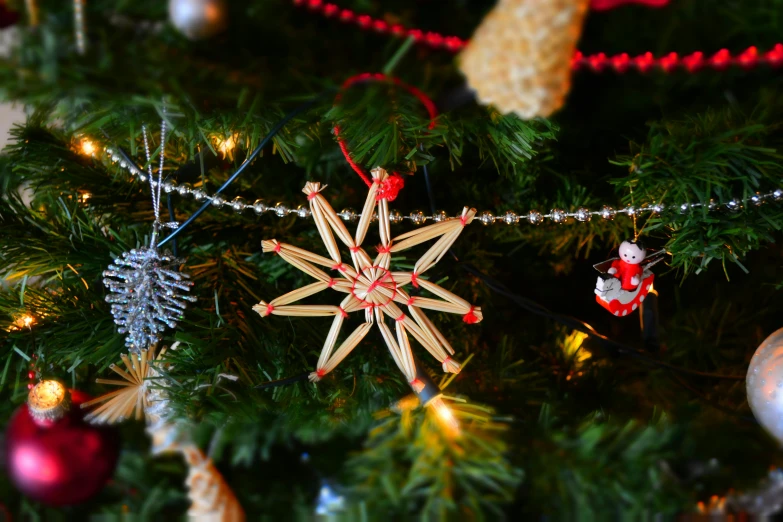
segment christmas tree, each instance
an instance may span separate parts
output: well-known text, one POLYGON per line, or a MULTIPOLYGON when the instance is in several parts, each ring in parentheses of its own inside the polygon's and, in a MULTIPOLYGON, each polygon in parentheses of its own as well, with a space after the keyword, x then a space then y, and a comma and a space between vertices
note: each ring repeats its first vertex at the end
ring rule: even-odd
POLYGON ((507 0, 467 2, 274 0, 237 3, 220 0, 8 2, 0 19, 12 48, 0 63, 4 100, 22 105, 27 115, 0 156, 0 332, 0 412, 5 428, 1 508, 9 518, 76 521, 100 516, 144 519, 255 520, 338 518, 362 520, 635 519, 730 511, 769 515, 781 509, 783 420, 780 317, 782 272, 777 241, 783 223, 783 178, 780 77, 783 60, 783 1, 637 0, 507 0))

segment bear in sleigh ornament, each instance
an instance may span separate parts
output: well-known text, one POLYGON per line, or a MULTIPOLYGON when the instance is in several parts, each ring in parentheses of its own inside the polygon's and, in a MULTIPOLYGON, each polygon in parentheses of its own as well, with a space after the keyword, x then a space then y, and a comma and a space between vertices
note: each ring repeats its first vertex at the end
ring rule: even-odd
POLYGON ((594 265, 599 274, 596 285, 595 292, 597 302, 615 316, 625 316, 638 308, 653 287, 654 275, 649 269, 663 259, 664 251, 653 252, 648 256, 643 244, 639 241, 624 241, 619 248, 619 256, 594 265))

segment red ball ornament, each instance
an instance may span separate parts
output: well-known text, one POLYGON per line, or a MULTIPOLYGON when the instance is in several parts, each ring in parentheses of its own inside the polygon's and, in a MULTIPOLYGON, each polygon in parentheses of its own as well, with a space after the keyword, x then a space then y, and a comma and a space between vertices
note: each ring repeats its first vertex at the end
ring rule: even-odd
POLYGON ((51 506, 57 506, 77 504, 88 500, 101 490, 112 476, 116 466, 119 450, 116 432, 112 428, 93 426, 85 422, 79 405, 91 398, 78 390, 67 390, 60 382, 48 380, 39 382, 30 392, 28 402, 15 413, 8 426, 6 433, 6 452, 9 475, 16 486, 30 498, 51 506))

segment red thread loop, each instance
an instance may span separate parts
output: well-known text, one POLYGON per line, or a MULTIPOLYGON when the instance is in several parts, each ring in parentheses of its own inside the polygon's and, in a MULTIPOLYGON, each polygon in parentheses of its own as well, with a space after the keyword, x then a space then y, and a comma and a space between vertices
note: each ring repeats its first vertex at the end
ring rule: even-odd
POLYGON ((411 283, 415 288, 419 288, 419 285, 417 280, 418 276, 418 274, 416 274, 415 272, 411 274, 411 283))
POLYGON ((269 304, 268 304, 266 308, 265 313, 264 315, 266 316, 271 315, 275 308, 273 305, 269 304))
POLYGON ((361 249, 361 247, 357 246, 352 246, 354 247, 349 247, 349 249, 352 253, 356 253, 360 251, 361 249))
POLYGON ((394 173, 381 183, 376 195, 376 200, 386 199, 388 201, 394 201, 398 195, 399 191, 404 187, 404 178, 397 173, 394 173))
POLYGON ((326 373, 327 372, 323 369, 319 369, 316 371, 316 375, 320 378, 324 377, 326 373))
POLYGON ((468 217, 467 214, 460 216, 460 221, 462 226, 464 227, 467 225, 467 221, 468 217))
POLYGON ((391 251, 391 245, 387 246, 380 245, 376 247, 377 252, 383 254, 392 252, 391 251))
POLYGON ((311 201, 317 197, 318 193, 319 192, 313 192, 308 195, 307 196, 307 200, 310 201, 311 201))
MULTIPOLYGON (((344 91, 356 83, 371 81, 380 81, 389 82, 406 90, 420 101, 425 107, 430 117, 429 129, 434 128, 437 111, 435 104, 427 95, 417 88, 407 84, 394 77, 390 77, 380 73, 363 73, 347 79, 340 89, 344 91)), ((334 126, 333 131, 341 151, 350 167, 356 172, 368 187, 372 187, 372 178, 352 158, 344 141, 340 136, 340 126, 334 126)), ((383 183, 379 191, 378 199, 394 200, 404 184, 401 176, 395 174, 383 183), (394 180, 395 176, 399 179, 394 180)), ((366 21, 358 23, 364 27, 371 25, 369 17, 365 18, 361 17, 358 18, 366 21)), ((340 101, 343 93, 338 93, 335 99, 335 104, 340 101)), ((385 32, 389 27, 384 23, 379 27, 384 27, 380 31, 385 32)), ((375 25, 377 31, 379 26, 375 25)))
POLYGON ((401 322, 405 319, 405 315, 403 312, 399 317, 394 320, 397 322, 401 322))
POLYGON ((408 306, 412 306, 414 305, 415 297, 411 297, 407 302, 406 305, 408 306))
POLYGON ((409 383, 411 387, 415 387, 423 384, 423 382, 417 378, 412 379, 409 383))
POLYGON ((347 318, 348 317, 348 313, 341 307, 338 307, 341 315, 343 318, 347 318))
POLYGON ((475 306, 471 306, 468 312, 463 317, 463 321, 468 324, 474 324, 478 322, 479 320, 477 316, 475 315, 474 311, 476 307, 475 306))
POLYGON ((327 284, 329 288, 333 287, 336 283, 336 281, 332 278, 331 277, 327 284))
POLYGON ((274 248, 273 250, 275 253, 279 253, 281 249, 281 244, 279 243, 277 243, 274 248))
POLYGON ((343 263, 339 263, 334 265, 330 268, 333 270, 339 271, 341 272, 345 270, 345 266, 343 263))

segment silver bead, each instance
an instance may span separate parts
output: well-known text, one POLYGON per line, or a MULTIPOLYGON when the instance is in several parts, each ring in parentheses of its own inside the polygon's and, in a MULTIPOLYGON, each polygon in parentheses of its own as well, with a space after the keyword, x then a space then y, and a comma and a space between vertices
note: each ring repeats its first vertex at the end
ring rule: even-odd
POLYGON ((192 188, 190 184, 186 182, 181 184, 177 187, 177 191, 181 196, 185 196, 191 193, 192 192, 192 188))
POLYGON ((193 197, 196 201, 202 201, 206 199, 207 199, 208 195, 203 190, 199 189, 192 189, 191 193, 193 197))
POLYGON ((686 203, 684 203, 680 205, 679 209, 681 214, 683 214, 687 213, 690 209, 690 204, 686 203))
POLYGON ((534 225, 538 225, 542 223, 544 219, 542 214, 537 210, 532 210, 528 212, 527 218, 528 222, 534 225))
POLYGON ((288 215, 289 211, 289 210, 282 202, 278 202, 274 207, 274 211, 278 217, 284 217, 288 215))
POLYGON ((260 215, 264 213, 268 208, 264 203, 262 199, 256 199, 252 206, 256 214, 260 215))
POLYGON ((503 222, 507 224, 508 225, 516 225, 519 223, 520 217, 514 212, 509 210, 504 214, 503 218, 503 222))
POLYGON ((163 188, 162 186, 164 192, 168 194, 172 193, 174 191, 178 189, 176 182, 173 180, 169 180, 165 182, 164 181, 163 188))
POLYGON ((391 224, 398 224, 402 222, 404 218, 403 217, 398 211, 394 210, 393 210, 389 212, 389 220, 391 224))
POLYGON ((566 222, 567 218, 566 212, 560 209, 553 209, 550 211, 550 215, 553 222, 560 224, 566 222))
POLYGON ((433 221, 437 223, 439 223, 445 221, 449 218, 448 214, 445 211, 441 210, 436 212, 433 216, 433 221))
POLYGON ((304 205, 299 205, 296 210, 295 213, 299 218, 307 218, 311 215, 311 211, 308 207, 304 205))
POLYGON ((627 206, 623 211, 627 216, 632 217, 637 215, 638 211, 638 209, 632 206, 627 206))
POLYGON ((216 207, 217 208, 221 208, 226 204, 226 200, 222 197, 218 195, 214 195, 212 199, 212 205, 216 207))
POLYGON ((772 194, 773 198, 777 201, 779 201, 783 200, 783 189, 779 188, 774 190, 772 194))
POLYGON ((146 182, 148 178, 146 174, 144 172, 140 172, 138 178, 141 182, 146 182))
POLYGON ((750 202, 756 206, 759 206, 763 204, 763 197, 761 194, 757 192, 757 193, 750 197, 750 202))
POLYGON ((227 23, 227 6, 225 0, 169 0, 169 19, 174 27, 189 39, 194 40, 199 40, 211 37, 223 31, 227 23))
POLYGON ((109 147, 107 147, 103 149, 105 151, 107 155, 111 156, 112 155, 114 151, 109 147))
POLYGON ((718 204, 714 199, 710 199, 708 206, 708 210, 713 211, 717 209, 719 205, 718 204))
POLYGON ((740 210, 741 206, 740 202, 736 199, 731 199, 733 200, 728 201, 725 206, 730 211, 735 212, 740 210))
POLYGON ((235 212, 240 213, 245 210, 248 206, 243 198, 238 196, 231 201, 230 206, 235 212))
POLYGON ((491 212, 487 211, 483 211, 478 215, 478 219, 484 226, 494 224, 495 218, 495 217, 491 212))
POLYGON ((117 163, 120 159, 120 157, 118 155, 112 154, 110 158, 110 161, 113 163, 117 163))
POLYGON ((576 219, 581 222, 589 222, 593 216, 588 209, 584 207, 581 207, 576 210, 575 215, 576 219))
POLYGON ((658 203, 653 205, 652 206, 651 208, 654 213, 658 214, 662 213, 665 209, 665 205, 661 203, 658 203))
POLYGON ((612 207, 605 205, 601 209, 600 213, 601 217, 606 220, 613 220, 615 216, 616 212, 612 207))
POLYGON ((124 160, 121 160, 120 163, 120 167, 124 169, 127 168, 128 165, 127 164, 124 160))
POLYGON ((411 212, 412 213, 408 216, 412 223, 416 225, 420 225, 424 223, 426 218, 425 217, 424 213, 421 211, 418 210, 411 212))
POLYGON ((346 208, 341 211, 338 215, 345 221, 352 222, 356 220, 358 216, 355 210, 351 208, 346 208))

